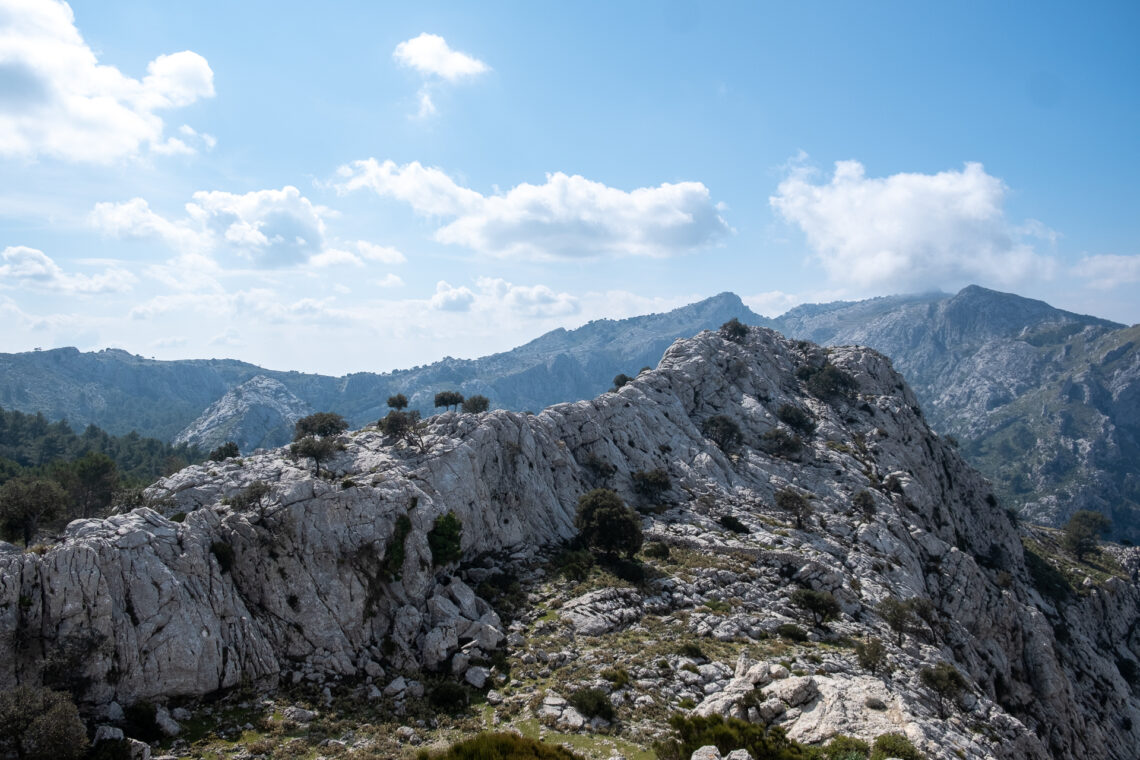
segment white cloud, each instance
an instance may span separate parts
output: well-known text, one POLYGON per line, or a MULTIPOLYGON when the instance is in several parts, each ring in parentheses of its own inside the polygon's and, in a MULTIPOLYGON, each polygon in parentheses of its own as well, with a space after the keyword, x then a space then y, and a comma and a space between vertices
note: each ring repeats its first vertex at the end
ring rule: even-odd
POLYGON ((164 123, 157 111, 183 107, 214 94, 213 73, 206 59, 190 50, 159 56, 147 65, 147 74, 141 81, 125 75, 115 67, 100 63, 77 29, 70 6, 57 0, 0 0, 3 23, 0 39, 0 155, 30 158, 45 156, 80 162, 107 163, 140 153, 145 146, 159 153, 192 152, 191 146, 178 138, 164 139, 164 123))
POLYGON ((801 227, 820 262, 833 280, 858 287, 889 286, 896 290, 930 288, 976 281, 1008 285, 1051 275, 1053 259, 1037 253, 1026 237, 1049 238, 1054 234, 1036 222, 1014 225, 1005 218, 1003 205, 1007 188, 1000 179, 987 174, 980 163, 967 163, 962 171, 946 171, 935 174, 902 173, 883 178, 866 178, 863 165, 856 161, 839 161, 830 182, 814 185, 811 170, 794 168, 769 201, 785 220, 801 227))
POLYGON ((793 307, 805 302, 802 297, 776 290, 764 292, 755 295, 742 297, 742 301, 751 309, 762 316, 773 317, 781 315, 793 307))
POLYGON ((444 311, 468 311, 475 300, 475 294, 466 286, 454 287, 445 281, 438 281, 435 293, 430 300, 430 304, 433 309, 444 311))
POLYGON ((548 174, 544 185, 521 184, 502 194, 486 196, 457 184, 440 169, 423 167, 418 161, 400 166, 389 160, 381 163, 372 158, 339 168, 341 192, 365 189, 407 202, 420 214, 455 218, 437 230, 435 236, 440 242, 462 245, 490 255, 539 259, 588 257, 602 255, 637 255, 664 257, 688 252, 707 246, 732 230, 721 216, 721 206, 712 202, 708 189, 700 182, 669 183, 627 192, 576 175, 548 174))
POLYGON ((1140 282, 1140 255, 1123 255, 1102 254, 1098 255, 1085 255, 1072 269, 1074 274, 1089 281, 1088 286, 1100 290, 1109 290, 1121 285, 1140 282))
POLYGON ((219 191, 198 191, 186 206, 186 218, 172 220, 154 212, 142 197, 119 203, 97 203, 90 216, 91 224, 106 234, 121 237, 158 237, 185 256, 227 252, 257 267, 272 268, 308 263, 320 267, 339 265, 363 265, 365 260, 390 264, 401 263, 406 259, 398 250, 366 241, 342 243, 328 239, 325 220, 336 215, 332 210, 312 203, 293 186, 286 186, 279 190, 270 189, 238 194, 219 191))
POLYGON ((427 86, 421 88, 418 94, 419 100, 419 108, 415 118, 424 119, 433 116, 438 112, 427 86))
POLYGON ((130 291, 137 279, 132 273, 117 267, 109 267, 101 273, 93 275, 73 274, 66 273, 49 257, 40 250, 23 246, 8 246, 0 254, 0 286, 18 286, 75 295, 80 294, 89 295, 130 291))
POLYGON ((384 278, 374 281, 374 285, 378 287, 385 288, 402 287, 405 283, 401 278, 393 273, 388 273, 384 278))
POLYGON ((427 33, 423 33, 416 37, 399 43, 393 53, 394 59, 400 64, 414 69, 424 75, 433 75, 452 82, 475 76, 490 70, 487 64, 465 53, 452 50, 443 37, 427 33))
POLYGON ((578 299, 566 293, 557 293, 545 285, 524 286, 512 284, 500 278, 484 278, 477 279, 477 284, 484 294, 496 299, 512 310, 522 315, 534 317, 550 317, 571 315, 579 311, 578 299))

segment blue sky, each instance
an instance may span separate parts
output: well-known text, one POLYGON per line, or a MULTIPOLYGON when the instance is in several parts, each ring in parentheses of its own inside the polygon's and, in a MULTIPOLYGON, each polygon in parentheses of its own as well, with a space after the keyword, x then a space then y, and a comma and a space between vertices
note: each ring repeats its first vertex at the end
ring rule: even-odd
POLYGON ((0 0, 0 352, 71 345, 87 350, 112 346, 159 358, 236 357, 275 368, 326 372, 377 371, 508 349, 555 327, 668 309, 730 289, 763 314, 777 314, 798 303, 983 284, 1128 323, 1140 322, 1140 45, 1140 7, 1133 3, 491 3, 310 3, 0 0))

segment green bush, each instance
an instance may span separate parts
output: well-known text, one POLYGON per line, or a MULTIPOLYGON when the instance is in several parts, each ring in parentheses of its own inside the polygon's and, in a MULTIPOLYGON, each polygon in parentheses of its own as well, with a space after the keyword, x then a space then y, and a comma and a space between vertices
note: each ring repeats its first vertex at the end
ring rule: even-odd
POLYGON ((868 743, 857 738, 841 735, 835 735, 823 749, 823 757, 829 760, 866 760, 870 752, 871 748, 868 743))
POLYGON ((222 500, 224 504, 228 504, 236 510, 248 510, 262 505, 264 499, 271 491, 270 485, 264 481, 256 480, 236 494, 222 500))
POLYGON ((631 677, 628 671, 624 668, 610 668, 604 670, 600 673, 601 677, 611 683, 615 689, 620 689, 628 685, 631 681, 631 677))
POLYGON ((553 568, 558 574, 567 579, 578 582, 584 581, 589 575, 595 564, 594 556, 588 551, 583 549, 566 549, 556 555, 552 562, 553 568))
POLYGON ((877 675, 881 671, 887 672, 888 666, 885 647, 881 639, 877 637, 869 637, 866 641, 856 642, 854 650, 859 665, 873 675, 877 675))
POLYGON ((651 500, 659 500, 662 495, 670 489, 671 485, 668 473, 662 467, 647 471, 636 471, 631 474, 634 492, 651 500))
POLYGON ((226 460, 226 459, 239 456, 240 452, 237 444, 231 440, 216 448, 211 451, 208 456, 209 461, 218 462, 226 460))
POLYGON ((470 701, 468 690, 460 684, 453 681, 442 681, 429 692, 429 701, 432 706, 440 710, 450 713, 457 712, 467 707, 470 701))
POLYGON ((594 688, 585 688, 574 691, 567 700, 579 713, 588 718, 601 718, 607 721, 612 721, 615 715, 613 706, 608 696, 604 691, 594 688))
POLYGON ((0 693, 0 750, 12 750, 20 760, 75 760, 83 756, 88 744, 86 730, 75 705, 67 694, 36 686, 20 685, 0 693))
POLYGON ((339 435, 348 429, 348 423, 341 415, 329 412, 318 412, 299 419, 295 424, 294 441, 299 441, 307 437, 313 436, 322 438, 339 435))
POLYGON ((707 658, 700 646, 691 642, 686 642, 679 647, 678 654, 693 659, 706 660, 707 658))
POLYGON ((806 389, 818 398, 827 399, 843 395, 848 395, 858 386, 852 376, 829 363, 825 363, 822 367, 801 366, 796 373, 797 377, 805 381, 806 389))
POLYGON ((454 512, 450 512, 437 518, 427 536, 433 559, 433 565, 437 567, 459 561, 462 557, 461 544, 462 527, 461 522, 454 512))
POLYGON ((797 529, 802 529, 806 518, 811 514, 811 505, 805 496, 796 491, 789 488, 785 488, 775 494, 775 501, 778 508, 792 516, 797 529))
POLYGON ((441 407, 450 408, 454 407, 457 410, 464 401, 464 397, 460 392, 448 390, 435 394, 434 401, 434 407, 441 407))
POLYGON ((770 455, 785 458, 793 458, 803 450, 803 441, 797 435, 791 434, 780 428, 774 428, 762 434, 760 445, 761 449, 770 455))
POLYGON ((897 758, 901 760, 925 760, 924 756, 917 749, 902 733, 888 733, 875 738, 872 748, 871 760, 886 760, 886 758, 897 758))
POLYGON ((714 415, 703 422, 701 430, 703 435, 711 440, 726 453, 734 451, 743 442, 743 435, 738 424, 731 418, 725 415, 714 415))
POLYGON ((1024 547, 1024 554, 1025 562, 1035 589, 1044 597, 1058 604, 1065 602, 1073 591, 1072 587, 1064 575, 1045 559, 1028 547, 1024 547))
POLYGON ((417 755, 417 760, 583 760, 580 756, 558 745, 551 745, 512 733, 494 733, 486 732, 454 744, 442 752, 432 752, 422 749, 417 755))
POLYGON ((920 682, 934 693, 938 701, 938 708, 940 716, 944 719, 948 716, 947 704, 953 704, 957 699, 968 687, 968 682, 955 667, 946 662, 941 662, 932 667, 924 667, 919 672, 920 682))
POLYGON ((405 542, 412 529, 411 519, 403 513, 397 517, 394 526, 393 532, 388 541, 382 565, 382 570, 389 580, 400 580, 405 556, 405 542))
POLYGON ((462 410, 464 413, 479 414, 485 412, 489 409, 490 403, 489 399, 485 396, 481 395, 474 395, 465 399, 462 403, 462 410))
POLYGON ((650 541, 644 545, 643 552, 647 558, 664 560, 670 558, 670 550, 668 545, 659 541, 650 541))
POLYGON ((705 717, 694 715, 675 715, 670 718, 669 723, 675 735, 672 739, 656 743, 653 748, 660 760, 687 760, 700 746, 715 745, 722 754, 738 749, 746 749, 753 757, 765 760, 806 760, 809 756, 809 750, 796 742, 788 739, 782 727, 753 724, 734 718, 727 718, 717 715, 705 717))
POLYGON ((643 540, 640 519, 634 511, 628 508, 614 490, 598 488, 590 491, 579 498, 575 521, 575 525, 582 540, 588 548, 609 555, 623 554, 631 558, 641 547, 643 540))
POLYGON ((1063 530, 1062 545, 1079 561, 1083 561, 1086 556, 1096 551, 1098 544, 1098 538, 1109 530, 1111 526, 1109 519, 1099 512, 1088 510, 1078 510, 1070 517, 1063 530))
POLYGON ((720 326, 718 331, 721 337, 725 339, 742 345, 749 332, 748 326, 742 323, 735 317, 729 320, 720 326))
POLYGON ((818 627, 838 616, 841 610, 837 601, 831 593, 827 592, 801 588, 793 591, 790 597, 790 603, 811 615, 814 625, 818 627))
POLYGON ((776 627, 776 632, 780 637, 797 642, 802 642, 808 639, 807 633, 800 627, 791 623, 784 623, 776 627))
POLYGON ((806 435, 812 434, 816 427, 816 423, 810 414, 799 408, 793 405, 785 403, 780 406, 776 412, 777 418, 792 428, 806 435))
POLYGON ((718 523, 726 529, 734 533, 741 534, 750 534, 749 529, 739 519, 732 515, 725 515, 718 518, 718 523))

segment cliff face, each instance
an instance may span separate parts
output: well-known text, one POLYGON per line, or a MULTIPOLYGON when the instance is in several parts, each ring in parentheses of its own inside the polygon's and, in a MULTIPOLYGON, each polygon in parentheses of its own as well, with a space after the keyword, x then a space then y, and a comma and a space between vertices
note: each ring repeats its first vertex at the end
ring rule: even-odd
MULTIPOLYGON (((681 698, 700 702, 699 709, 779 722, 798 740, 902 730, 933 757, 1130 758, 1140 739, 1140 704, 1133 690, 1140 645, 1134 630, 1140 610, 1137 550, 1115 553, 1125 578, 1091 578, 1079 589, 1043 598, 1039 566, 1031 574, 1017 529, 993 499, 986 481, 926 427, 914 396, 884 357, 866 348, 821 349, 754 327, 742 346, 708 332, 673 344, 658 367, 616 392, 529 415, 499 411, 478 415, 447 413, 429 420, 422 450, 389 441, 371 427, 342 437, 346 449, 326 465, 333 477, 315 478, 309 463, 292 461, 283 450, 186 469, 151 488, 165 517, 152 509, 68 526, 66 540, 40 554, 0 548, 0 686, 68 673, 92 710, 145 698, 205 694, 246 681, 271 686, 283 679, 350 677, 427 668, 459 673, 497 647, 521 654, 552 635, 588 663, 596 650, 610 663, 633 636, 674 637, 681 631, 719 642, 733 659, 697 676, 682 668, 664 676, 634 652, 627 710, 633 718, 681 698), (578 495, 598 484, 598 460, 616 468, 608 481, 628 503, 652 506, 633 488, 633 473, 662 467, 671 479, 664 506, 642 520, 646 533, 692 558, 687 569, 665 564, 637 589, 613 587, 562 600, 556 622, 525 612, 508 632, 492 607, 471 589, 494 568, 541 558, 552 544, 571 536, 578 495), (796 586, 831 592, 843 611, 817 638, 884 637, 895 676, 870 676, 842 647, 788 655, 817 657, 816 674, 791 678, 773 662, 751 660, 782 624, 801 618, 789 597, 796 586), (967 676, 971 687, 946 721, 916 677, 921 667, 948 660, 967 676), (427 536, 436 520, 450 511, 460 519, 466 570, 435 567, 427 536), (929 599, 929 620, 898 643, 874 608, 885 597, 929 599), (773 429, 790 438, 784 406, 794 406, 815 420, 801 451, 770 455, 773 429), (829 363, 854 379, 853 394, 821 397, 809 393, 811 375, 829 363), (727 454, 701 433, 705 421, 719 414, 732 419, 743 433, 740 450, 727 454), (778 506, 777 494, 791 490, 807 498, 811 512, 798 528, 778 506), (241 494, 256 480, 270 485, 261 500, 241 505, 241 494), (747 699, 754 684, 765 688, 765 713, 747 699), (724 530, 726 517, 735 517, 748 533, 724 530)), ((566 714, 553 697, 539 709, 566 714)))

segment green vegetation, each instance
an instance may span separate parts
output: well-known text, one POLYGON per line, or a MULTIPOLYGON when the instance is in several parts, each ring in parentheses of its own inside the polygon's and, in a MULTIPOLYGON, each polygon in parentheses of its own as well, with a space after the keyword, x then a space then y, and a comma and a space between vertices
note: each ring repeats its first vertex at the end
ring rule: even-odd
POLYGON ((889 758, 898 758, 898 760, 925 760, 924 756, 917 749, 902 733, 889 733, 877 737, 872 746, 872 752, 870 760, 885 760, 889 758))
POLYGON ((795 375, 803 381, 808 392, 817 397, 828 401, 836 397, 850 395, 857 386, 853 376, 827 362, 819 367, 805 365, 798 368, 795 375))
POLYGON ((634 491, 640 495, 651 501, 659 501, 664 494, 671 488, 671 482, 668 474, 662 467, 647 471, 636 471, 631 474, 634 491))
POLYGON ((467 413, 478 414, 488 411, 490 405, 490 401, 486 396, 480 395, 474 395, 465 399, 462 403, 462 412, 467 413))
POLYGON ((208 453, 208 461, 220 462, 230 458, 240 456, 240 451, 238 445, 232 441, 228 441, 208 453))
POLYGON ((64 512, 68 502, 68 495, 55 481, 40 478, 20 477, 6 482, 0 489, 0 535, 10 540, 21 539, 29 547, 41 524, 54 520, 64 512))
POLYGON ((387 402, 387 406, 397 411, 404 409, 408 406, 409 402, 406 396, 402 392, 388 397, 387 402))
POLYGON ((428 542, 432 553, 433 565, 438 567, 457 562, 462 558, 461 542, 462 526, 461 522, 454 512, 450 512, 437 518, 427 536, 428 542))
POLYGON ((770 455, 785 458, 793 458, 803 450, 803 442, 801 438, 780 428, 774 428, 762 434, 760 448, 770 455))
POLYGON ((464 396, 459 392, 450 390, 446 390, 435 394, 434 401, 434 406, 458 410, 460 406, 464 401, 464 396))
POLYGON ((924 667, 919 672, 919 678, 922 684, 933 692, 937 698, 938 702, 939 715, 944 719, 948 716, 947 703, 953 703, 968 687, 968 683, 958 670, 948 663, 942 662, 932 667, 924 667))
POLYGON ((746 525, 733 515, 723 515, 716 520, 722 527, 734 533, 741 534, 749 534, 750 532, 746 525))
POLYGON ((256 480, 241 491, 230 497, 223 499, 223 502, 240 511, 255 509, 261 509, 265 506, 264 499, 271 491, 271 486, 264 481, 256 480))
POLYGON ((560 746, 546 744, 540 741, 511 733, 493 733, 485 732, 474 737, 454 744, 444 751, 432 753, 426 750, 417 753, 417 760, 581 760, 580 756, 560 746))
POLYGON ((711 440, 726 453, 730 453, 740 446, 743 440, 743 435, 738 424, 731 418, 725 415, 715 415, 705 420, 701 427, 702 434, 711 440))
POLYGON ((768 760, 798 760, 810 757, 807 748, 787 738, 782 727, 750 723, 734 718, 727 718, 717 715, 707 717, 683 715, 675 715, 668 719, 676 737, 653 745, 659 760, 686 760, 701 746, 714 745, 724 754, 742 748, 750 752, 753 757, 768 760))
POLYGON ((742 344, 746 338, 749 330, 748 326, 740 322, 737 318, 734 317, 729 320, 720 326, 718 332, 722 338, 737 343, 742 344))
POLYGON ((20 760, 73 760, 84 756, 88 742, 85 727, 78 714, 77 708, 68 695, 42 687, 20 685, 0 693, 0 748, 15 753, 20 760))
POLYGON ((869 637, 868 639, 856 643, 854 649, 858 664, 873 675, 877 675, 880 672, 889 673, 889 666, 886 655, 886 649, 882 640, 877 637, 869 637))
POLYGON ((797 529, 803 529, 805 521, 812 513, 811 505, 805 496, 789 488, 785 488, 775 493, 775 500, 777 508, 791 515, 797 529))
POLYGON ((300 419, 295 424, 294 431, 294 441, 298 441, 308 436, 327 437, 339 435, 348 429, 348 423, 341 415, 329 412, 318 412, 300 419))
POLYGON ((777 626, 775 630, 778 636, 785 639, 796 642, 802 642, 807 641, 808 637, 807 633, 801 627, 791 623, 784 623, 777 626))
POLYGON ((289 448, 291 454, 296 457, 313 459, 314 465, 314 474, 320 476, 320 463, 329 459, 342 448, 333 437, 323 438, 307 435, 292 443, 289 448))
POLYGON ((396 519, 393 532, 387 544, 385 554, 382 565, 382 569, 387 578, 391 580, 400 580, 405 556, 405 541, 412 529, 411 519, 405 514, 401 514, 396 519))
POLYGON ((810 435, 816 429, 816 424, 813 417, 807 412, 793 405, 785 403, 777 409, 776 414, 777 418, 793 429, 805 435, 810 435))
POLYGON ((1098 544, 1098 538, 1108 532, 1111 526, 1110 521, 1101 513, 1089 510, 1078 510, 1070 518, 1064 528, 1062 542, 1066 550, 1070 552, 1078 561, 1082 561, 1090 554, 1096 551, 1098 544))
POLYGON ((843 735, 835 735, 822 750, 822 756, 828 760, 866 760, 871 750, 871 745, 857 738, 843 735))
POLYGON ((861 512, 865 518, 870 519, 875 513, 875 505, 873 496, 868 490, 861 490, 853 496, 853 506, 861 512))
POLYGON ((594 688, 585 688, 577 690, 570 695, 567 701, 580 713, 587 718, 600 718, 607 721, 613 721, 615 715, 614 708, 609 697, 604 691, 594 688))
POLYGON ((831 593, 802 588, 794 590, 790 597, 791 604, 809 614, 815 627, 819 627, 838 616, 841 610, 837 601, 831 593))
POLYGON ((591 490, 579 498, 575 520, 575 525, 584 544, 592 550, 608 555, 624 554, 628 558, 632 558, 641 547, 643 539, 640 521, 636 513, 625 505, 619 496, 613 490, 600 488, 591 490))
POLYGON ((623 373, 620 373, 613 378, 611 392, 615 392, 633 380, 634 379, 623 373))

